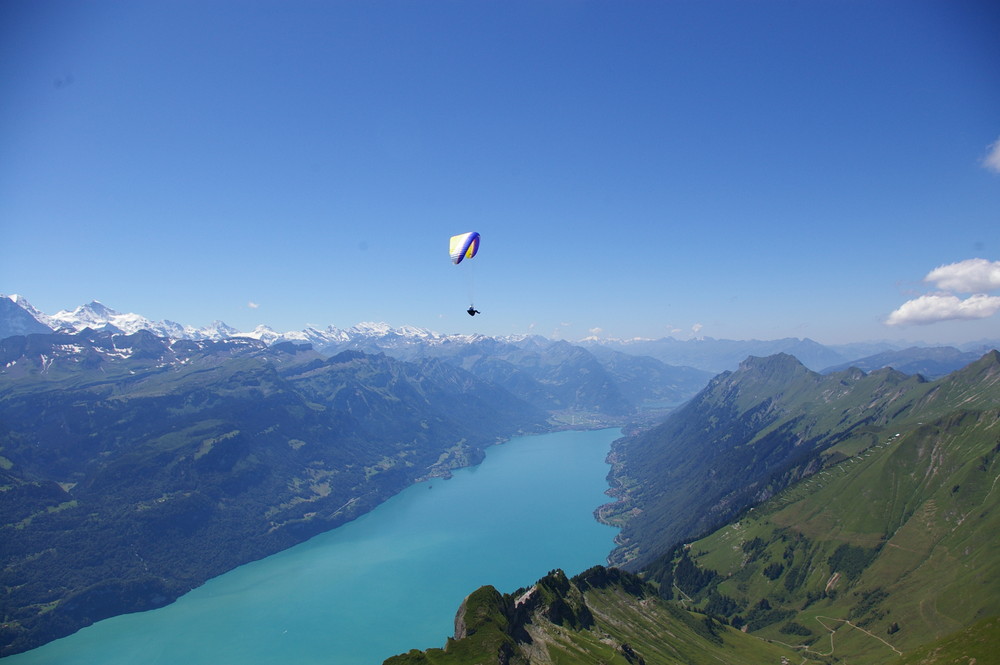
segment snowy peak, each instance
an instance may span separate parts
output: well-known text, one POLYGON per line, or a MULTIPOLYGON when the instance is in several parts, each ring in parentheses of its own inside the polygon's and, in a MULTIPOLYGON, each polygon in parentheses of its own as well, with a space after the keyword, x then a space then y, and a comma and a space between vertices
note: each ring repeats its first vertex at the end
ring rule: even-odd
POLYGON ((8 299, 29 313, 33 315, 41 314, 38 310, 31 305, 26 298, 18 294, 4 295, 0 293, 0 298, 6 298, 8 299))
POLYGON ((360 322, 351 328, 351 331, 372 336, 384 336, 392 331, 391 327, 387 323, 369 322, 360 322))
POLYGON ((23 335, 50 332, 50 328, 39 320, 37 316, 39 312, 24 299, 18 295, 8 296, 0 295, 0 339, 17 335, 23 335))
POLYGON ((223 338, 232 337, 237 335, 241 332, 219 320, 214 321, 208 326, 197 331, 206 335, 210 338, 223 338))
POLYGON ((332 353, 347 349, 359 349, 374 353, 385 352, 401 356, 420 355, 420 350, 445 344, 475 344, 490 340, 509 343, 529 343, 533 336, 492 337, 480 334, 446 335, 428 329, 412 326, 393 327, 385 322, 362 322, 345 329, 332 326, 322 329, 311 326, 299 331, 280 332, 262 324, 248 332, 241 332, 221 321, 216 321, 206 327, 198 328, 168 320, 156 322, 135 313, 122 313, 96 300, 71 310, 63 310, 53 315, 44 314, 32 306, 21 296, 0 296, 0 337, 49 332, 55 330, 76 333, 88 328, 95 331, 129 335, 145 330, 163 338, 216 341, 236 338, 251 339, 271 345, 283 342, 306 343, 318 351, 332 353))
POLYGON ((287 341, 312 344, 315 349, 346 348, 404 348, 428 343, 433 344, 448 340, 456 341, 463 338, 447 336, 422 328, 411 326, 393 327, 383 322, 363 322, 346 329, 329 326, 325 330, 310 326, 301 331, 279 332, 265 325, 260 325, 250 332, 242 332, 220 321, 198 328, 168 320, 156 322, 135 313, 122 313, 96 300, 71 310, 62 310, 53 315, 44 314, 32 306, 21 295, 1 296, 4 300, 0 314, 0 337, 46 332, 57 330, 79 332, 88 328, 94 331, 130 335, 145 329, 157 336, 171 339, 206 340, 215 341, 236 338, 253 339, 269 345, 287 341))
MULTIPOLYGON (((346 331, 350 334, 355 334, 370 337, 392 337, 422 339, 439 338, 442 336, 432 331, 412 326, 405 326, 398 328, 392 328, 388 323, 364 322, 360 322, 346 331)), ((335 330, 331 327, 329 331, 335 330)))
POLYGON ((120 313, 109 308, 97 300, 94 300, 87 304, 79 307, 73 311, 79 316, 91 316, 97 319, 109 320, 113 317, 120 316, 120 313))
POLYGON ((237 336, 259 340, 267 344, 271 344, 280 339, 282 335, 266 325, 258 325, 253 331, 237 333, 237 336))
POLYGON ((0 300, 8 300, 22 310, 28 314, 37 321, 44 324, 43 318, 46 316, 30 304, 27 299, 22 296, 17 294, 7 295, 0 294, 0 300))
POLYGON ((196 328, 170 321, 155 322, 143 316, 132 313, 121 313, 96 300, 71 310, 62 310, 53 315, 44 314, 32 306, 22 295, 1 296, 3 309, 0 313, 0 338, 13 335, 65 330, 76 332, 89 328, 96 331, 130 335, 145 329, 158 336, 173 339, 220 340, 238 336, 240 332, 218 320, 203 328, 196 328), (24 323, 26 314, 37 326, 29 326, 24 323), (16 307, 10 308, 10 303, 16 307))
POLYGON ((50 317, 49 326, 55 329, 62 328, 68 328, 79 331, 85 328, 90 328, 97 331, 106 331, 120 333, 131 334, 143 329, 151 330, 155 327, 153 323, 144 317, 134 314, 123 314, 108 307, 98 301, 94 300, 71 311, 63 310, 50 317))

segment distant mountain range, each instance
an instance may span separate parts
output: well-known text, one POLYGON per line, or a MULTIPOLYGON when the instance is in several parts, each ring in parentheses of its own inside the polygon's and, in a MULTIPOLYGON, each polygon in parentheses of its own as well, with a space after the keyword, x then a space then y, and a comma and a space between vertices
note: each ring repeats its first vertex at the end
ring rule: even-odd
MULTIPOLYGON (((912 375, 918 374, 928 378, 938 378, 946 375, 977 360, 988 349, 982 348, 972 351, 962 351, 953 347, 910 347, 905 349, 883 352, 830 367, 823 371, 827 373, 834 373, 854 367, 869 372, 890 367, 905 374, 912 375)), ((1000 348, 997 344, 991 348, 1000 348)))
MULTIPOLYGON (((464 347, 500 344, 542 347, 554 341, 540 336, 448 335, 412 326, 393 327, 385 323, 362 323, 346 328, 329 327, 280 332, 262 325, 249 332, 241 332, 219 321, 201 329, 170 321, 157 322, 137 314, 122 314, 97 301, 51 315, 40 312, 22 296, 0 296, 0 338, 34 332, 79 331, 85 328, 118 334, 131 334, 143 329, 165 339, 218 340, 239 337, 255 339, 270 345, 283 342, 307 343, 320 353, 331 355, 350 349, 389 355, 408 360, 420 357, 446 357, 458 354, 470 355, 464 347)), ((764 357, 779 353, 790 354, 814 371, 836 371, 852 364, 867 370, 890 365, 906 373, 922 373, 927 378, 937 378, 957 369, 991 349, 1000 347, 1000 338, 949 347, 899 345, 888 342, 826 346, 809 339, 787 338, 775 340, 732 340, 705 338, 682 340, 667 338, 624 340, 589 338, 572 344, 607 359, 609 351, 655 359, 667 365, 701 370, 703 378, 736 368, 749 356, 764 357)))

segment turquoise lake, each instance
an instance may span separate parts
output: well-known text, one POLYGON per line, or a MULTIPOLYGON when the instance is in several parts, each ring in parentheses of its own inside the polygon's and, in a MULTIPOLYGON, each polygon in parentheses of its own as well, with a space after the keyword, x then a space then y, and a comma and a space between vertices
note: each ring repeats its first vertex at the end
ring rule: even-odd
POLYGON ((592 511, 608 501, 605 457, 621 430, 572 431, 520 437, 489 449, 482 465, 455 471, 454 478, 415 484, 361 518, 290 549, 212 579, 165 608, 108 619, 32 651, 2 659, 5 665, 268 665, 290 663, 298 665, 378 665, 387 657, 415 648, 442 647, 453 632, 454 615, 465 595, 488 583, 506 594, 530 585, 555 567, 573 575, 606 560, 618 530, 596 522, 592 511))

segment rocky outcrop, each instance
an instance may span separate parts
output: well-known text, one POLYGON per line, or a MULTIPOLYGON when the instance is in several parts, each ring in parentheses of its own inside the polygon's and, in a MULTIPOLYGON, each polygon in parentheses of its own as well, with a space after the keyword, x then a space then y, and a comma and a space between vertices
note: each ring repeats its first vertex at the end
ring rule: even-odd
MULTIPOLYGON (((594 614, 588 606, 585 595, 588 590, 616 586, 642 597, 649 589, 638 577, 622 571, 597 566, 571 579, 562 570, 554 569, 528 589, 520 589, 512 594, 502 594, 491 586, 483 586, 465 598, 456 614, 454 638, 449 639, 444 649, 434 649, 424 652, 414 650, 387 660, 385 665, 423 665, 449 656, 461 662, 463 654, 476 654, 477 660, 488 655, 488 660, 479 662, 495 662, 499 665, 519 665, 538 661, 537 654, 543 653, 549 630, 578 632, 593 629, 596 622, 594 614)), ((644 662, 631 646, 623 643, 614 645, 627 660, 638 665, 644 662)))

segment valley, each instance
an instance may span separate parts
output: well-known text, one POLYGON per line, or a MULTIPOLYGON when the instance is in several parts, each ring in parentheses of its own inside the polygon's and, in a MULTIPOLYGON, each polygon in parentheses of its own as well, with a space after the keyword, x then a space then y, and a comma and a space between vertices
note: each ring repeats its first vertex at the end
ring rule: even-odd
MULTIPOLYGON (((608 613, 589 610, 592 593, 577 579, 562 585, 562 599, 528 612, 506 609, 506 647, 476 647, 477 654, 500 648, 507 662, 661 662, 666 663, 759 662, 753 651, 769 644, 788 651, 767 658, 800 663, 997 662, 997 636, 986 629, 1000 616, 997 555, 1000 508, 1000 355, 995 350, 965 368, 934 382, 889 372, 814 375, 788 356, 749 360, 736 372, 721 377, 660 427, 617 441, 613 477, 621 478, 624 468, 647 475, 618 481, 618 503, 599 512, 602 519, 624 527, 615 555, 639 576, 613 573, 629 587, 615 589, 632 603, 608 613), (699 652, 681 652, 683 623, 700 625, 699 652), (709 459, 676 476, 677 457, 667 466, 657 459, 664 454, 709 459), (713 475, 723 457, 727 464, 746 465, 743 473, 727 473, 730 485, 719 486, 713 475), (570 621, 553 609, 576 602, 589 621, 570 621), (781 453, 774 467, 765 462, 788 441, 796 454, 781 453), (751 641, 737 646, 727 638, 734 630, 751 641), (672 609, 670 614, 653 608, 650 597, 672 609), (610 625, 626 630, 612 641, 610 625), (708 653, 711 644, 734 651, 708 653), (671 488, 681 478, 687 493, 671 488)), ((458 635, 441 650, 406 654, 388 663, 467 663, 466 647, 458 635)))
MULTIPOLYGON (((887 652, 911 655, 996 616, 997 452, 1000 448, 1000 356, 993 350, 950 372, 947 363, 968 361, 967 352, 910 349, 860 360, 847 368, 811 369, 787 352, 748 357, 717 375, 613 348, 534 338, 453 338, 374 327, 328 338, 321 353, 308 343, 235 334, 167 336, 118 328, 129 318, 93 308, 109 319, 103 327, 32 332, 19 313, 16 325, 26 332, 0 340, 0 511, 4 533, 3 654, 18 653, 107 617, 162 606, 208 579, 347 523, 414 484, 480 462, 489 447, 521 434, 616 426, 624 430, 609 452, 612 502, 595 509, 597 518, 620 529, 607 571, 591 573, 620 585, 612 604, 588 582, 556 580, 556 595, 529 611, 499 605, 513 632, 500 640, 512 661, 541 662, 568 648, 581 663, 610 643, 624 661, 737 662, 762 641, 816 662, 880 662, 887 652), (669 655, 653 636, 694 630, 694 652, 669 655), (934 369, 930 378, 884 366, 895 362, 934 369), (577 620, 566 626, 556 609, 579 602, 577 620)), ((443 650, 405 656, 417 662, 476 653, 458 636, 443 650)), ((802 343, 815 360, 831 357, 802 343)))

